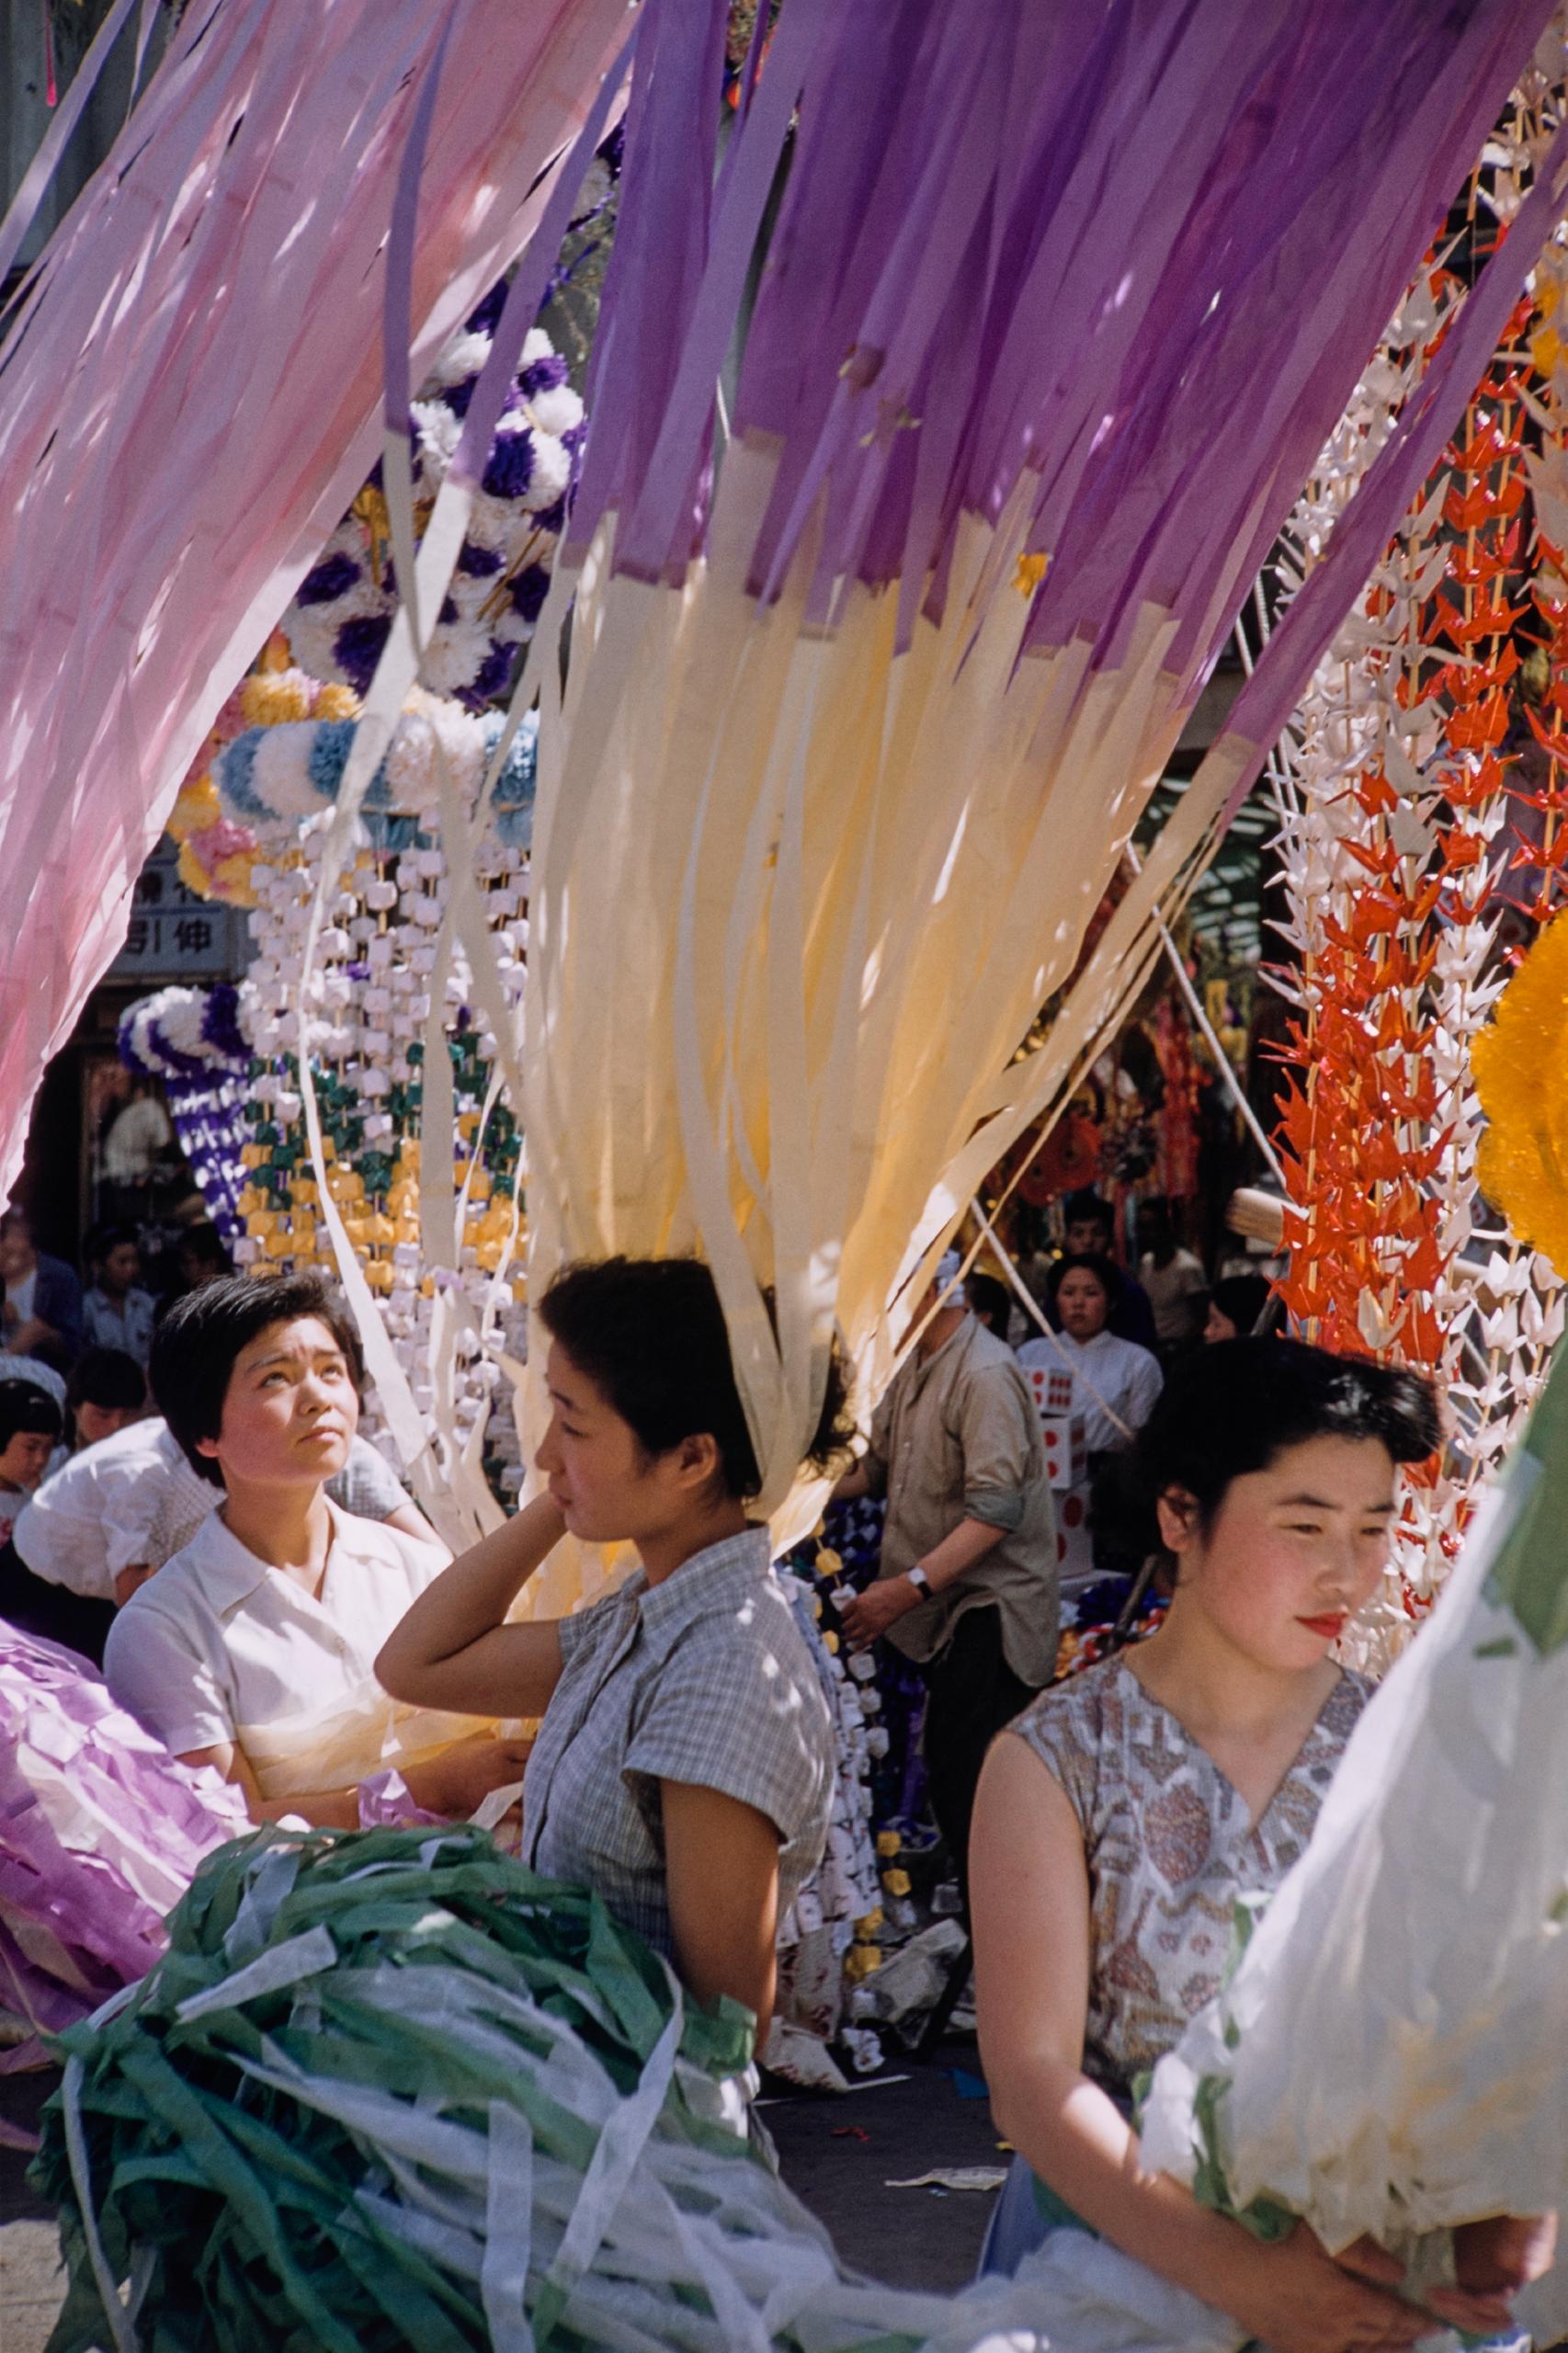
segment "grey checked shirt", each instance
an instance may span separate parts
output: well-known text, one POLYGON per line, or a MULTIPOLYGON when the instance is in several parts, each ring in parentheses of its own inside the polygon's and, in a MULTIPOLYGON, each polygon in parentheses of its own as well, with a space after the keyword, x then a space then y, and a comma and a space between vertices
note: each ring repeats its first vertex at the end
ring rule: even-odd
POLYGON ((660 1783, 670 1780, 713 1789, 749 1805, 771 1820, 779 1836, 779 1917, 822 1859, 835 1776, 831 1724, 812 1661, 769 1563, 769 1532, 760 1527, 706 1548, 653 1588, 642 1571, 605 1600, 558 1623, 564 1665, 528 1764, 523 1798, 525 1859, 540 1874, 597 1891, 614 1915, 669 1957, 673 1947, 665 1876, 660 1783))

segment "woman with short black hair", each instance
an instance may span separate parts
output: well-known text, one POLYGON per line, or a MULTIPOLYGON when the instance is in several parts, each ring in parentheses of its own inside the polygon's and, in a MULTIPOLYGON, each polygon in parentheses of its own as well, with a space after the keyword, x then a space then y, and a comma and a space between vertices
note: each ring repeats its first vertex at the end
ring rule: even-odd
MULTIPOLYGON (((824 1850, 834 1776, 831 1731, 815 1669, 771 1567, 769 1530, 749 1514, 762 1481, 712 1274, 695 1259, 615 1259, 567 1268, 538 1302, 537 1319, 549 1337, 550 1423, 535 1460, 548 1489, 446 1572, 416 1603, 381 1651, 376 1671, 392 1694, 424 1706, 543 1719, 524 1784, 524 1857, 544 1874, 595 1889, 613 1913, 667 1955, 699 1997, 729 1995, 749 2006, 765 2032, 773 2005, 776 1925, 824 1850), (516 1596, 566 1532, 585 1542, 633 1544, 642 1567, 619 1591, 565 1620, 507 1623, 516 1596)), ((848 1451, 844 1376, 835 1351, 808 1462, 824 1470, 848 1451)))
MULTIPOLYGON (((1397 1508, 1396 1471, 1433 1453, 1440 1433, 1431 1386, 1415 1373, 1271 1338, 1218 1344, 1176 1365, 1131 1459, 1150 1549, 1162 1552, 1175 1586, 1160 1631, 1042 1695, 991 1748, 981 1784, 971 1853, 980 2035, 996 2122, 1019 2151, 991 2233, 990 2267, 1009 2271, 1053 2230, 1091 2232, 1134 2256, 1279 2353, 1411 2345, 1435 2323, 1394 2294, 1402 2267, 1369 2244, 1332 2258, 1304 2223, 1269 2244, 1142 2164, 1131 2116, 1135 2080, 1171 2050, 1223 1979, 1237 1900, 1271 1893, 1306 1846, 1332 1775, 1369 1695, 1364 1679, 1338 1665, 1331 1650, 1379 1585, 1397 1508)), ((1482 2222, 1455 2234, 1460 2287, 1430 2294, 1430 2310, 1449 2325, 1481 2333, 1507 2324, 1502 2280, 1529 2234, 1482 2222)))

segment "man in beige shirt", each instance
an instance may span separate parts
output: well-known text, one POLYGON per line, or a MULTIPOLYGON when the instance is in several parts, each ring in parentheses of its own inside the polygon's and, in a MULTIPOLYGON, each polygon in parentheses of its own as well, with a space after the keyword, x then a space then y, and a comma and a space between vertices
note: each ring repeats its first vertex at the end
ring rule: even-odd
MULTIPOLYGON (((932 1808, 965 1888, 970 1819, 981 1768, 990 1741, 1053 1676, 1057 1643, 1060 1582, 1053 1511, 1037 1411, 1012 1351, 971 1316, 960 1290, 939 1305, 875 1412, 867 1454, 835 1491, 839 1498, 885 1495, 887 1501, 879 1576, 843 1614, 846 1638, 858 1649, 883 1634, 923 1669, 927 1686, 925 1751, 932 1808)), ((917 1321, 950 1284, 960 1261, 950 1253, 916 1311, 917 1321)))

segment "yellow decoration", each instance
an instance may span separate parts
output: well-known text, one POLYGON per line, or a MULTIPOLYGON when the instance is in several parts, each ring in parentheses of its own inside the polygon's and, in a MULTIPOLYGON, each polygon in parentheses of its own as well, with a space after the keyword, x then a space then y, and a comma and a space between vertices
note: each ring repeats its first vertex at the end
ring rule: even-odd
POLYGON ((392 1287, 393 1270, 390 1261, 381 1259, 369 1261, 364 1269, 365 1278, 371 1290, 381 1292, 389 1292, 392 1287))
POLYGON ((247 1233, 255 1238, 262 1238, 276 1230, 278 1224, 278 1213, 271 1210, 258 1207, 247 1213, 245 1221, 247 1233))
POLYGON ((242 711, 248 726, 266 726, 301 722, 312 716, 309 683, 301 672, 283 672, 250 675, 243 683, 241 693, 242 711))
POLYGON ((882 1872, 881 1878, 884 1890, 889 1896, 898 1899, 906 1898, 912 1890, 908 1872, 900 1868, 882 1872))
POLYGON ((262 1245, 265 1255, 272 1258, 280 1259, 293 1255, 293 1244, 292 1237, 286 1229, 280 1227, 264 1236, 262 1245))
POLYGON ((256 854, 248 850, 238 850, 218 860, 211 876, 217 896, 225 903, 249 908, 258 904, 252 883, 252 873, 256 861, 256 854))
POLYGON ((876 1850, 879 1857, 884 1859, 891 1859, 898 1855, 902 1847, 902 1840, 899 1832, 885 1830, 876 1836, 876 1850))
POLYGON ((825 1631, 821 1637, 826 1650, 836 1655, 840 1648, 840 1642, 838 1634, 832 1631, 825 1631))
POLYGON ((1022 595, 1032 596, 1045 576, 1050 563, 1049 553, 1020 554, 1015 575, 1015 585, 1022 595))
POLYGON ((884 1915, 882 1907, 879 1906, 853 1923, 853 1934, 857 1942, 869 1942, 876 1938, 883 1925, 884 1915))
POLYGON ((219 821, 222 813, 220 796, 210 772, 182 788, 170 813, 167 830, 181 841, 187 833, 202 830, 219 821))
POLYGON ((475 1166, 472 1171, 469 1182, 470 1197, 473 1201, 483 1202, 489 1200, 492 1194, 492 1181, 488 1172, 482 1167, 475 1166))
POLYGON ((205 899, 212 895, 212 879, 196 854, 188 841, 181 841, 176 867, 178 878, 187 890, 205 899))
POLYGON ((290 1199, 297 1204, 309 1205, 316 1203, 321 1197, 317 1183, 312 1178, 301 1178, 291 1181, 290 1188, 290 1199))
POLYGON ((265 1147, 253 1142, 242 1145, 240 1154, 241 1165, 248 1169, 254 1169, 267 1162, 268 1154, 265 1147))
POLYGON ((1568 920, 1560 915, 1541 933, 1497 1002, 1492 1022, 1473 1041, 1472 1072, 1489 1126, 1478 1151, 1477 1170, 1483 1190, 1501 1207, 1515 1235, 1548 1257, 1559 1274, 1568 1270, 1568 1086, 1563 1056, 1568 1046, 1568 920))
POLYGON ((852 1983, 860 1981, 874 1972, 881 1965, 881 1954, 876 1946, 865 1944, 854 1944, 846 1953, 844 1963, 846 1974, 852 1983))
POLYGON ((505 1241, 485 1239, 476 1243, 475 1252, 479 1264, 486 1272, 494 1273, 499 1267, 506 1254, 505 1241))
POLYGON ((364 1221, 367 1239, 374 1245, 381 1248, 390 1247, 398 1237, 392 1220, 383 1213, 376 1211, 364 1221))
POLYGON ((324 684, 317 699, 313 715, 319 721, 336 721, 355 719, 361 708, 358 696, 347 686, 338 683, 324 684))
POLYGON ((836 1578, 841 1574, 843 1566, 841 1555, 832 1547, 820 1547, 815 1558, 814 1566, 816 1574, 823 1579, 836 1578))
POLYGON ((247 1220, 252 1213, 265 1207, 266 1196, 255 1188, 246 1185, 237 1197, 235 1206, 240 1216, 247 1220))
POLYGON ((1551 378, 1561 353, 1561 342, 1557 330, 1552 327, 1543 327, 1531 339, 1530 347, 1532 359, 1537 371, 1544 377, 1551 378))

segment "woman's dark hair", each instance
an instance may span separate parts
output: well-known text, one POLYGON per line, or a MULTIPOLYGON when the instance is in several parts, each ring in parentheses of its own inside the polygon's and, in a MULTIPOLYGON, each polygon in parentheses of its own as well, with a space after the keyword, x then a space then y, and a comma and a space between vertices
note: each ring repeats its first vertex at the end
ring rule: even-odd
POLYGON ((1161 1550, 1155 1503, 1175 1488, 1195 1498, 1200 1528, 1209 1530, 1233 1480, 1266 1470, 1286 1449, 1324 1435, 1381 1443, 1395 1464, 1421 1462, 1436 1451, 1442 1439, 1435 1392, 1426 1378, 1407 1370, 1333 1353, 1301 1342, 1267 1336, 1216 1343, 1174 1363, 1150 1418, 1133 1442, 1123 1490, 1127 1536, 1140 1538, 1142 1554, 1161 1550))
POLYGON ((1115 1217, 1111 1206, 1091 1188, 1081 1188, 1067 1195, 1062 1206, 1063 1226, 1069 1228, 1075 1223, 1094 1222, 1101 1226, 1108 1239, 1114 1232, 1115 1217))
POLYGON ((86 1235, 83 1247, 83 1256, 89 1267, 100 1266, 113 1250, 127 1244, 140 1247, 140 1237, 136 1226, 127 1221, 103 1222, 92 1228, 86 1235))
POLYGON ((155 1404, 193 1469, 215 1486, 224 1483, 217 1461, 198 1450, 197 1440, 219 1436, 223 1404, 235 1358, 258 1335, 273 1324, 315 1317, 327 1326, 343 1352, 357 1387, 362 1383, 363 1369, 358 1336, 345 1312, 314 1275, 238 1276, 219 1279, 176 1300, 153 1335, 149 1377, 155 1404))
POLYGON ((1108 1313, 1114 1313, 1123 1298, 1124 1278, 1114 1261, 1099 1252, 1065 1253, 1051 1268, 1047 1280, 1050 1302, 1056 1303, 1061 1285, 1070 1272, 1079 1269, 1088 1270, 1106 1292, 1108 1313))
MULTIPOLYGON (((705 1263, 690 1257, 630 1258, 619 1256, 570 1266, 558 1275, 537 1305, 543 1326, 630 1427, 646 1454, 664 1454, 692 1435, 710 1434, 718 1449, 725 1494, 747 1501, 760 1491, 761 1476, 733 1367, 729 1337, 712 1274, 705 1263)), ((855 1428, 847 1411, 848 1382, 841 1347, 835 1340, 819 1422, 801 1466, 824 1472, 847 1454, 855 1428)))
POLYGON ((127 1352, 107 1347, 89 1347, 79 1357, 66 1377, 66 1403, 73 1412, 85 1403, 103 1410, 141 1410, 146 1401, 147 1381, 140 1365, 127 1352))
POLYGON ((1258 1274, 1244 1273, 1222 1278, 1212 1286, 1210 1303, 1233 1324, 1239 1337, 1251 1336, 1273 1294, 1272 1287, 1266 1278, 1258 1274))
POLYGON ((232 1263, 218 1228, 211 1222, 198 1222, 185 1229, 176 1245, 179 1255, 188 1255, 197 1264, 220 1267, 228 1272, 232 1263))
POLYGON ((13 1438, 21 1434, 44 1435, 59 1440, 62 1433, 62 1416, 52 1398, 33 1381, 13 1379, 0 1379, 0 1453, 8 1447, 13 1438))
POLYGON ((971 1274, 965 1279, 964 1289, 966 1302, 974 1314, 986 1322, 991 1332, 1006 1340, 1011 1313, 1012 1298, 1007 1287, 996 1278, 983 1274, 971 1274))

